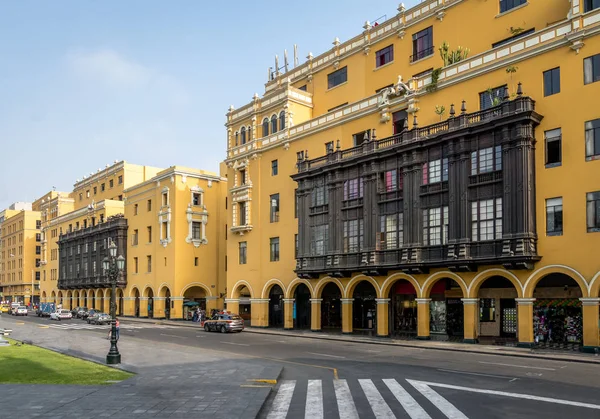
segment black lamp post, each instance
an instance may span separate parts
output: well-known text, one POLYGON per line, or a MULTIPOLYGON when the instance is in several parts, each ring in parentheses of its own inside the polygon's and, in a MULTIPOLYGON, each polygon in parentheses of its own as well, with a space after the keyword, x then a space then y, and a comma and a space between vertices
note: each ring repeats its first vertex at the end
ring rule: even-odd
POLYGON ((125 258, 121 255, 117 256, 117 246, 113 241, 109 239, 111 242, 108 248, 109 252, 109 256, 103 259, 103 268, 105 273, 109 279, 112 287, 111 292, 110 312, 111 320, 111 346, 106 359, 107 364, 121 364, 121 356, 117 348, 116 325, 116 288, 118 278, 124 269, 125 263, 125 258))

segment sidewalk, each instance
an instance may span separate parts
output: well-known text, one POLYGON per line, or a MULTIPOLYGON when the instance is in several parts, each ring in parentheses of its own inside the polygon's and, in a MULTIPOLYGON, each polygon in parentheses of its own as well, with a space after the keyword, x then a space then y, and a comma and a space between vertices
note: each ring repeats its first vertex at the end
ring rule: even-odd
MULTIPOLYGON (((47 418, 75 418, 79 419, 105 417, 118 418, 144 417, 185 418, 193 417, 226 419, 238 417, 255 418, 271 391, 271 386, 254 383, 248 380, 277 380, 283 368, 261 360, 233 354, 223 354, 215 350, 207 350, 166 342, 154 342, 150 345, 144 340, 122 333, 118 346, 124 363, 118 367, 138 374, 120 383, 104 386, 24 385, 0 384, 0 392, 2 396, 2 416, 26 418, 42 417, 47 418)), ((18 326, 12 326, 11 338, 70 355, 104 364, 110 341, 101 336, 87 335, 82 339, 80 334, 54 329, 49 330, 25 323, 18 326)))
MULTIPOLYGON (((583 363, 600 364, 600 356, 578 352, 571 353, 558 351, 489 345, 454 343, 450 342, 411 340, 401 340, 390 338, 366 337, 358 335, 346 335, 320 332, 316 333, 309 331, 246 327, 243 332, 270 335, 279 335, 310 339, 317 339, 335 341, 414 348, 471 353, 518 357, 583 363)), ((194 323, 187 321, 159 320, 123 317, 123 321, 160 324, 195 328, 202 332, 203 330, 199 323, 194 323)))

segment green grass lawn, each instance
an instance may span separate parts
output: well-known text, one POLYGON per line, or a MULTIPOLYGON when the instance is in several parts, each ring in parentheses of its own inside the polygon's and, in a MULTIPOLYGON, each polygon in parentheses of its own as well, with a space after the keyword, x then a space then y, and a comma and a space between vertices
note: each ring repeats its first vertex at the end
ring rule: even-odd
POLYGON ((19 345, 15 340, 7 339, 12 345, 0 348, 0 383, 25 384, 59 384, 92 385, 110 384, 111 381, 122 381, 132 376, 132 374, 84 360, 64 355, 31 345, 19 345))

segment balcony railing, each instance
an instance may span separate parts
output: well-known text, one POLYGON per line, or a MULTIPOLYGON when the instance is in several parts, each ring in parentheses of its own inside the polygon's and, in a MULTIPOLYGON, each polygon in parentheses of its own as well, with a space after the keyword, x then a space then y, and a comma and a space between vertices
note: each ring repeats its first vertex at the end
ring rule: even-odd
POLYGON ((507 100, 499 105, 494 107, 472 113, 463 113, 455 117, 451 111, 451 117, 444 121, 424 127, 411 129, 380 140, 365 141, 361 145, 345 150, 339 150, 311 160, 301 160, 297 162, 298 172, 303 173, 322 166, 340 161, 359 157, 398 147, 412 145, 418 142, 467 128, 487 123, 494 119, 512 116, 519 113, 535 111, 535 101, 528 97, 520 95, 513 100, 507 100))
POLYGON ((415 52, 414 54, 409 57, 411 63, 425 58, 430 56, 434 54, 435 47, 433 46, 427 48, 420 51, 415 52))

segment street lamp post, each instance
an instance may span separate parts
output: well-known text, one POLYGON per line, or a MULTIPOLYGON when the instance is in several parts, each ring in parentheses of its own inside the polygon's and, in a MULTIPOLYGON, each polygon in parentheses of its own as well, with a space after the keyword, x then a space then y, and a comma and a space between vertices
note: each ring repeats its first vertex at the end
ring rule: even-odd
POLYGON ((117 256, 117 245, 110 239, 111 243, 108 247, 109 255, 103 259, 103 268, 105 273, 109 279, 112 287, 111 292, 110 312, 111 318, 111 344, 109 352, 106 359, 107 364, 121 364, 121 356, 117 348, 116 325, 116 293, 117 279, 124 269, 125 259, 122 255, 117 256))

